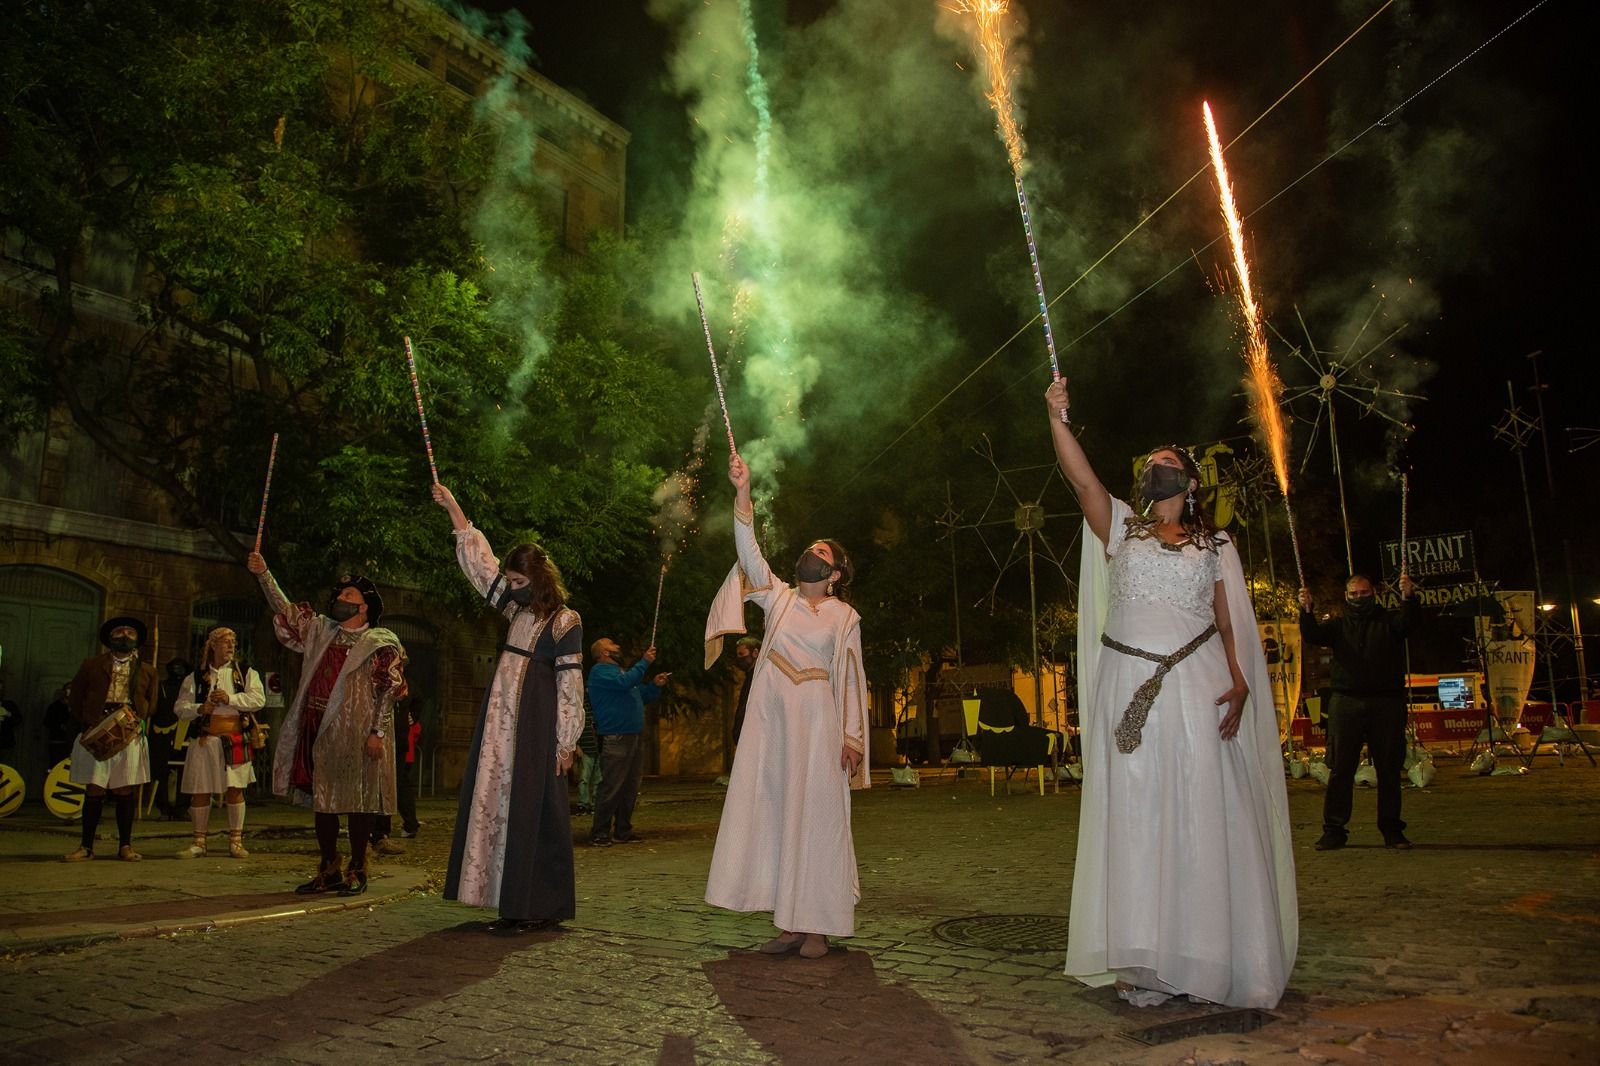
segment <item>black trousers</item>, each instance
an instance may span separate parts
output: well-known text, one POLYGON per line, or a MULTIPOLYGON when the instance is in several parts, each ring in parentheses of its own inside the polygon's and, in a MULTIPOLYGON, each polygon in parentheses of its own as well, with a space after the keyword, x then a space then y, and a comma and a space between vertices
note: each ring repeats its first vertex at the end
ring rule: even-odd
POLYGON ((590 837, 629 837, 632 833, 632 817, 642 780, 643 750, 641 734, 605 735, 601 741, 601 776, 600 795, 596 803, 590 837))
POLYGON ((1324 801, 1324 833, 1344 840, 1352 811, 1354 778, 1364 744, 1370 753, 1377 778, 1378 803, 1377 824, 1386 839, 1402 833, 1406 824, 1401 818, 1401 779, 1405 750, 1406 709, 1403 697, 1363 697, 1333 692, 1327 721, 1329 781, 1324 801))

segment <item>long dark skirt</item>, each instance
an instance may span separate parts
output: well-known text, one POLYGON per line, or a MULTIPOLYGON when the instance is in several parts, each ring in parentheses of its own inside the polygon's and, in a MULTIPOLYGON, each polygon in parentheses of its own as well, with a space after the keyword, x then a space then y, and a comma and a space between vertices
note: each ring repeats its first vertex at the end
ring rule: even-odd
MULTIPOLYGON (((522 687, 505 846, 505 861, 498 902, 500 917, 518 920, 567 920, 575 916, 575 889, 571 829, 566 777, 555 774, 556 721, 555 680, 551 663, 530 658, 522 687)), ((463 778, 444 894, 446 899, 458 899, 459 881, 488 704, 486 693, 463 778)))

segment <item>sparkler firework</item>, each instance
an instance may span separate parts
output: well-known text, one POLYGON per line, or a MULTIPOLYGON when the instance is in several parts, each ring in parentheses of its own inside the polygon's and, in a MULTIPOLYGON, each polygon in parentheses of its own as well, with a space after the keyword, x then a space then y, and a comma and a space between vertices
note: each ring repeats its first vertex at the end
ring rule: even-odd
POLYGON ((411 384, 418 413, 433 484, 438 485, 439 479, 423 404, 414 356, 414 350, 410 339, 407 334, 403 338, 411 384))
POLYGON ((1247 329, 1245 356, 1249 373, 1252 414, 1267 444, 1273 469, 1283 500, 1300 586, 1305 588, 1305 578, 1289 494, 1287 433, 1278 399, 1283 387, 1271 359, 1266 340, 1262 313, 1254 295, 1245 247, 1243 226, 1235 201, 1214 118, 1208 102, 1202 105, 1213 168, 1219 190, 1220 206, 1227 228, 1237 282, 1237 298, 1247 329))
POLYGON ((718 400, 725 426, 730 453, 737 453, 726 403, 724 390, 717 358, 707 316, 698 272, 691 273, 696 300, 711 363, 718 400))
POLYGON ((1003 29, 1003 20, 1009 9, 1009 0, 956 0, 955 11, 973 16, 975 36, 989 76, 989 88, 985 95, 997 117, 997 128, 1005 147, 1013 178, 1031 265, 1053 380, 1060 380, 1061 374, 1039 256, 1023 174, 1025 144, 1015 113, 1015 102, 1012 95, 1010 61, 1003 29))
POLYGON ((256 554, 260 553, 273 471, 275 463, 275 458, 279 437, 279 433, 273 433, 269 455, 269 459, 258 518, 258 524, 253 549, 256 554))

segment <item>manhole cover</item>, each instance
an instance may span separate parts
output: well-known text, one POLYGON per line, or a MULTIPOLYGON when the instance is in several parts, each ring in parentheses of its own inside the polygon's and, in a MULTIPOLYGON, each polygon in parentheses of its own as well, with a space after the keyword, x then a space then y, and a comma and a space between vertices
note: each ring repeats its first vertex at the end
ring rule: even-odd
POLYGON ((948 943, 999 951, 1023 953, 1034 952, 1066 952, 1068 936, 1068 920, 1066 916, 1035 914, 1002 914, 965 917, 948 920, 934 927, 933 934, 948 943))
POLYGON ((1256 1009, 1228 1010, 1151 1026, 1125 1033, 1127 1037, 1142 1044, 1153 1046, 1178 1040, 1210 1035, 1249 1033, 1274 1020, 1273 1016, 1256 1009))

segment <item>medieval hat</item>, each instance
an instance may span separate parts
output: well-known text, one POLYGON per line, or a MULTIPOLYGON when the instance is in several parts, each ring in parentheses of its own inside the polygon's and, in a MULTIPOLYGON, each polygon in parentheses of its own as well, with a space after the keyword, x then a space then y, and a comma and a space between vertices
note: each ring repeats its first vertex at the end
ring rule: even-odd
POLYGON ((362 596, 367 606, 367 623, 372 626, 376 626, 381 618, 384 608, 383 600, 376 587, 370 579, 360 575, 345 575, 332 587, 330 599, 336 599, 341 591, 346 588, 355 588, 362 596))
POLYGON ((127 616, 122 616, 109 619, 101 627, 99 633, 99 641, 104 646, 109 647, 111 636, 114 630, 124 627, 132 628, 136 636, 136 646, 144 646, 147 635, 147 628, 144 623, 135 618, 127 616))

